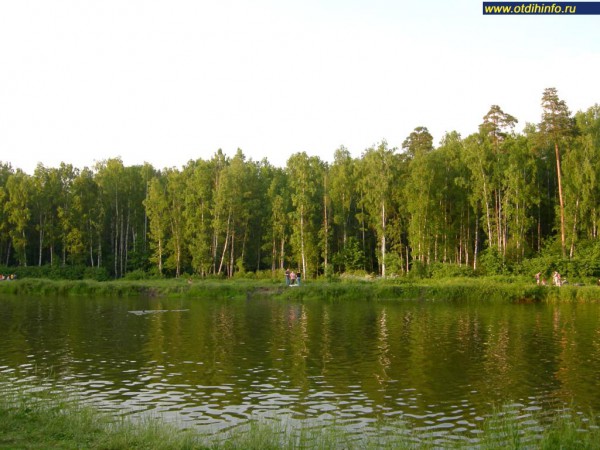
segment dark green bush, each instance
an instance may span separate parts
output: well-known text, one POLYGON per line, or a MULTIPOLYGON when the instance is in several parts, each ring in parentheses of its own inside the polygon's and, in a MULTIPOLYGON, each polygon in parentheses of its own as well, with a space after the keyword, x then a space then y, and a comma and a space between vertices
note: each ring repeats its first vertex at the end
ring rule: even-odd
POLYGON ((83 265, 70 265, 66 266, 54 265, 45 265, 43 266, 26 266, 12 267, 0 266, 0 273, 6 276, 12 274, 16 275, 18 279, 29 278, 42 278, 56 280, 74 280, 91 279, 99 281, 107 281, 110 277, 107 270, 102 267, 98 268, 90 267, 83 265))
POLYGON ((464 265, 460 266, 456 264, 448 263, 444 263, 439 262, 430 264, 429 269, 430 276, 433 278, 465 277, 471 277, 476 276, 471 266, 464 265))
POLYGON ((126 273, 123 278, 126 280, 146 280, 152 277, 149 274, 143 270, 139 269, 126 273))
POLYGON ((484 275, 505 275, 510 273, 510 268, 503 256, 494 248, 489 248, 479 254, 479 259, 477 269, 478 273, 484 275))
POLYGON ((111 278, 108 272, 104 267, 86 267, 83 273, 83 279, 89 279, 99 281, 107 281, 111 278))

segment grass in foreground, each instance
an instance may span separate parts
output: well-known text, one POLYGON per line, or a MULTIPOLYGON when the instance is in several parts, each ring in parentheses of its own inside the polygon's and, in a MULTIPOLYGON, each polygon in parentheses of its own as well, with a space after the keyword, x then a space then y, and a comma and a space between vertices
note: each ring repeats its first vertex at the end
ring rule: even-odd
POLYGON ((508 412, 500 410, 484 422, 479 433, 462 436, 441 436, 422 431, 409 430, 402 422, 380 423, 373 434, 353 434, 340 426, 333 425, 326 428, 314 424, 310 425, 293 426, 282 420, 265 420, 247 423, 241 426, 214 434, 203 433, 180 429, 157 418, 136 420, 115 416, 73 400, 63 393, 31 385, 15 387, 0 382, 0 448, 13 449, 191 449, 322 449, 341 448, 372 449, 461 448, 494 449, 499 448, 519 449, 523 448, 558 449, 600 449, 600 429, 591 418, 578 415, 558 413, 549 421, 531 416, 524 420, 517 411, 508 412))
POLYGON ((182 432, 158 421, 143 421, 138 423, 122 418, 116 418, 76 402, 61 400, 57 395, 41 394, 34 395, 14 391, 4 395, 0 401, 0 448, 11 449, 76 449, 80 448, 95 449, 185 449, 202 448, 189 432, 182 432))

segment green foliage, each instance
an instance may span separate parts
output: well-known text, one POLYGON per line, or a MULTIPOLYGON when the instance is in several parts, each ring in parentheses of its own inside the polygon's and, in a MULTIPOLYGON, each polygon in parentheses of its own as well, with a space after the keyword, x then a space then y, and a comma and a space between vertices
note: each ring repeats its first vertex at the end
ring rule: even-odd
POLYGON ((136 422, 122 418, 116 419, 110 415, 70 397, 65 393, 57 394, 41 383, 35 386, 35 394, 25 392, 24 387, 6 390, 7 383, 0 379, 0 385, 3 389, 0 404, 0 448, 74 448, 107 449, 135 448, 140 449, 182 449, 205 448, 200 441, 200 436, 194 436, 191 432, 178 429, 157 418, 150 418, 136 422))
POLYGON ((83 279, 88 279, 98 281, 107 281, 111 278, 108 272, 105 267, 85 267, 83 274, 83 279))
POLYGON ((153 277, 150 274, 145 271, 139 269, 137 270, 131 271, 127 273, 124 277, 125 280, 147 280, 153 277))
POLYGON ((584 282, 597 281, 600 277, 600 242, 596 240, 585 240, 580 243, 578 253, 572 258, 563 258, 560 253, 559 242, 555 241, 550 242, 546 249, 539 256, 523 260, 520 264, 516 265, 514 271, 518 274, 532 276, 539 272, 547 279, 550 279, 551 275, 554 271, 558 271, 562 275, 572 282, 579 281, 584 282))
POLYGON ((409 273, 409 278, 414 279, 429 278, 428 265, 418 260, 414 260, 416 261, 412 261, 409 273))
POLYGON ((12 267, 0 266, 0 274, 8 275, 15 274, 17 279, 34 278, 43 278, 53 280, 78 280, 89 279, 99 281, 105 281, 109 279, 108 271, 104 268, 94 268, 83 265, 69 265, 65 266, 53 265, 46 265, 42 266, 12 267))
POLYGON ((475 276, 475 272, 473 271, 472 267, 465 264, 461 265, 448 263, 434 263, 429 266, 429 273, 432 278, 443 279, 443 278, 466 277, 471 277, 475 276))
POLYGON ((394 252, 387 253, 385 258, 386 266, 386 270, 389 275, 398 275, 402 273, 404 268, 404 262, 401 256, 394 252))
POLYGON ((521 134, 514 131, 517 119, 493 104, 475 133, 463 138, 455 130, 442 137, 438 146, 425 126, 419 126, 406 138, 400 151, 383 140, 355 158, 344 146, 336 150, 333 164, 303 152, 291 155, 284 169, 247 159, 240 149, 230 158, 219 149, 210 159, 190 161, 182 168, 157 170, 148 164, 127 167, 119 157, 98 162, 93 168, 78 169, 65 162, 55 169, 39 165, 31 176, 0 162, 0 260, 14 273, 15 267, 52 266, 37 273, 52 278, 121 278, 138 269, 157 276, 256 277, 255 273, 289 266, 299 269, 309 277, 322 275, 332 263, 336 273, 363 271, 404 277, 407 265, 411 267, 409 277, 419 278, 468 275, 454 266, 473 265, 477 253, 477 274, 527 274, 555 270, 574 280, 600 279, 600 182, 600 105, 572 115, 553 87, 543 92, 540 124, 527 124, 521 134), (81 266, 105 268, 106 274, 82 273, 81 266))
POLYGON ((333 255, 332 259, 333 265, 339 268, 343 272, 355 271, 363 268, 365 259, 364 253, 360 247, 360 242, 354 237, 350 237, 347 241, 346 245, 340 251, 333 255))
POLYGON ((478 272, 484 275, 497 275, 508 274, 510 271, 508 266, 505 260, 496 248, 491 247, 479 254, 478 272))

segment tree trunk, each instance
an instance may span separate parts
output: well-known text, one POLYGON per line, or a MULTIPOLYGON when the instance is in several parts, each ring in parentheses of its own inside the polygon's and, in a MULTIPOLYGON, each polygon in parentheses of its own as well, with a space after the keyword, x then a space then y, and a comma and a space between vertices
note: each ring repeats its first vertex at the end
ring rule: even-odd
POLYGON ((382 278, 386 278, 386 267, 385 263, 386 249, 386 234, 385 236, 386 228, 385 203, 385 201, 382 201, 382 225, 381 248, 382 257, 381 266, 381 270, 382 278))
POLYGON ((561 228, 561 241, 562 253, 563 257, 566 256, 566 245, 565 228, 564 205, 562 187, 561 166, 559 149, 558 142, 555 142, 555 151, 557 171, 557 176, 559 195, 560 214, 561 228))
POLYGON ((276 246, 277 246, 275 233, 273 233, 272 248, 272 265, 271 263, 272 274, 274 274, 276 270, 277 260, 277 255, 276 246))
POLYGON ((6 260, 6 264, 4 265, 8 266, 9 265, 12 242, 9 240, 7 247, 6 260))
POLYGON ((477 214, 476 217, 475 234, 474 251, 473 266, 473 270, 477 270, 478 247, 479 224, 479 214, 477 214))
POLYGON ((573 221, 573 225, 571 243, 569 255, 569 258, 572 259, 574 255, 574 248, 576 237, 576 233, 577 219, 579 204, 579 198, 577 198, 576 203, 575 212, 573 221))
POLYGON ((43 222, 41 217, 40 216, 40 221, 39 240, 39 249, 38 262, 38 266, 42 266, 43 242, 44 241, 43 234, 43 222))
POLYGON ((307 273, 307 267, 305 254, 304 235, 304 213, 303 215, 304 209, 302 204, 301 208, 300 217, 300 233, 301 247, 301 251, 302 269, 303 275, 305 278, 308 274, 307 273))
MULTIPOLYGON (((324 199, 324 230, 325 234, 324 239, 324 264, 325 270, 327 270, 328 262, 328 238, 329 232, 328 225, 328 221, 327 198, 327 194, 325 191, 324 199)), ((327 183, 325 177, 325 190, 327 189, 327 183)))
POLYGON ((224 261, 224 260, 228 246, 230 229, 231 211, 230 209, 228 216, 226 233, 226 237, 223 250, 220 261, 219 268, 217 274, 221 273, 224 261))
POLYGON ((230 252, 228 277, 231 278, 233 277, 235 266, 235 252, 234 254, 235 246, 235 230, 233 230, 231 236, 231 241, 230 252))

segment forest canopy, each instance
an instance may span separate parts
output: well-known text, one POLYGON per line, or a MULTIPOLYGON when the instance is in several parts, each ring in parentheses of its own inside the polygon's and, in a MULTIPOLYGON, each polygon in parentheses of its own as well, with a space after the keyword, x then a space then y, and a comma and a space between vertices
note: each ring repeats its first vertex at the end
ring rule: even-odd
POLYGON ((483 116, 477 132, 463 138, 456 132, 448 132, 436 146, 426 126, 415 127, 400 148, 390 148, 385 140, 369 148, 356 158, 343 146, 335 150, 333 163, 305 153, 292 154, 283 168, 247 159, 240 149, 232 158, 218 150, 209 160, 191 160, 181 168, 156 169, 149 164, 126 166, 117 157, 80 169, 63 162, 57 169, 38 165, 33 176, 0 162, 0 264, 7 266, 74 266, 101 269, 116 279, 133 272, 170 276, 231 276, 290 267, 309 277, 355 272, 379 274, 383 277, 449 271, 480 273, 545 270, 557 260, 581 276, 599 276, 600 171, 600 108, 597 104, 573 115, 553 87, 543 91, 539 124, 526 124, 522 132, 514 131, 518 120, 495 104, 483 116))

